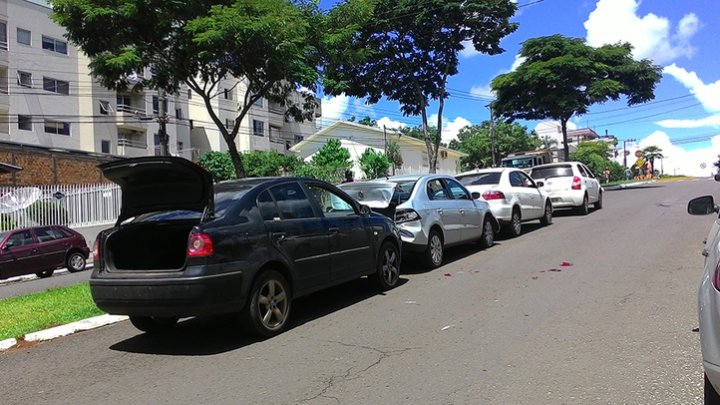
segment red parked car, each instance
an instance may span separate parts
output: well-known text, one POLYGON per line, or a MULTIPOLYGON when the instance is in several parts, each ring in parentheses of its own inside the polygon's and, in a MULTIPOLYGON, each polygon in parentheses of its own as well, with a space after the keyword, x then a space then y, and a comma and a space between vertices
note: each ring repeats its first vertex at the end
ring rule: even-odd
POLYGON ((50 277, 55 269, 65 267, 71 272, 84 270, 90 252, 85 239, 80 233, 64 226, 52 225, 54 226, 43 226, 0 232, 0 279, 34 273, 40 278, 50 277))

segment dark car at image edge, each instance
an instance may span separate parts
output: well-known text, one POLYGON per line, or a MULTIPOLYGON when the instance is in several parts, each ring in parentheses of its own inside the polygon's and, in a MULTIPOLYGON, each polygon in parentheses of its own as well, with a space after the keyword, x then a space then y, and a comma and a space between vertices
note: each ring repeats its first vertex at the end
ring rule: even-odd
POLYGON ((122 208, 115 227, 101 231, 94 245, 95 266, 90 281, 91 293, 98 307, 109 313, 127 315, 138 329, 148 332, 158 332, 173 327, 179 318, 227 313, 239 313, 241 322, 250 334, 268 337, 287 329, 292 299, 364 276, 370 276, 382 291, 398 285, 401 247, 398 230, 390 219, 374 213, 331 184, 318 180, 288 177, 240 179, 213 184, 211 174, 189 160, 173 157, 144 157, 111 162, 99 166, 104 175, 122 188, 122 208))

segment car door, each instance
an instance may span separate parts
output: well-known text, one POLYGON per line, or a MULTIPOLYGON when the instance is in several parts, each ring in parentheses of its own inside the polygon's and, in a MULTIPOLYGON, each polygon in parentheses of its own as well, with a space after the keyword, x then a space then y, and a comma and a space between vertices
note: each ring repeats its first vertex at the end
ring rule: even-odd
POLYGON ((588 193, 590 203, 596 202, 599 197, 599 183, 594 175, 585 165, 579 164, 578 167, 582 175, 585 186, 588 193))
POLYGON ((540 218, 543 213, 543 208, 544 202, 541 193, 533 180, 524 172, 520 171, 516 172, 519 178, 520 182, 518 189, 520 193, 521 206, 523 211, 522 215, 523 219, 529 219, 540 218))
POLYGON ((337 192, 318 182, 307 182, 306 186, 323 214, 325 224, 329 234, 330 254, 330 271, 331 279, 336 282, 358 277, 359 275, 366 274, 374 267, 375 259, 369 232, 366 228, 364 218, 355 208, 354 204, 348 197, 337 192))
POLYGON ((479 238, 482 234, 482 225, 483 217, 469 191, 457 181, 452 179, 443 179, 452 196, 460 214, 460 222, 463 226, 461 239, 465 241, 479 238))
POLYGON ((263 218, 266 231, 273 245, 286 259, 294 264, 295 270, 295 286, 297 291, 306 292, 317 290, 330 283, 330 251, 327 230, 323 219, 314 209, 304 190, 298 182, 294 181, 271 187, 259 194, 257 203, 263 218))
POLYGON ((38 241, 37 246, 41 257, 40 260, 43 266, 49 269, 62 266, 65 260, 65 254, 69 246, 69 238, 65 238, 51 227, 40 227, 34 229, 37 240, 38 241))
POLYGON ((464 226, 459 209, 446 186, 440 177, 437 177, 427 180, 425 190, 428 200, 428 209, 434 211, 442 221, 445 244, 452 244, 461 241, 464 226))
POLYGON ((0 266, 0 277, 5 278, 26 274, 31 274, 45 269, 42 265, 37 245, 33 237, 31 230, 27 229, 12 232, 7 238, 1 247, 2 251, 0 266))

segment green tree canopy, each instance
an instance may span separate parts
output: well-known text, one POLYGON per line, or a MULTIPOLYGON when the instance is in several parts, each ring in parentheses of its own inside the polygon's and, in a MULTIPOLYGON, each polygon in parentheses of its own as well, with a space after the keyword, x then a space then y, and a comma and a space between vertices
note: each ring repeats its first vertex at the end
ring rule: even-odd
POLYGON ((367 179, 373 179, 388 175, 388 171, 390 167, 391 162, 385 154, 377 152, 371 148, 367 148, 360 157, 359 161, 361 169, 367 179))
POLYGON ((392 172, 393 176, 395 174, 395 170, 402 167, 404 162, 398 143, 392 140, 387 140, 386 155, 391 164, 392 172))
POLYGON ((662 153, 662 149, 654 145, 652 145, 643 149, 643 154, 646 158, 646 159, 650 161, 651 167, 653 174, 655 173, 655 168, 654 164, 656 159, 662 159, 665 157, 662 153))
POLYGON ((126 77, 134 71, 142 77, 147 69, 152 71, 152 77, 144 78, 131 88, 136 91, 147 87, 175 94, 183 83, 199 95, 228 147, 236 175, 243 178, 245 171, 235 142, 242 121, 255 101, 264 98, 287 107, 289 115, 298 120, 311 117, 317 101, 311 91, 302 91, 303 100, 299 106, 292 101, 291 93, 299 88, 314 89, 319 78, 318 65, 320 52, 312 45, 320 42, 323 17, 315 3, 286 0, 157 1, 123 0, 110 1, 52 0, 52 19, 67 30, 68 39, 83 50, 90 59, 90 71, 107 88, 122 91, 130 89, 126 77), (237 105, 235 124, 229 131, 213 107, 214 99, 227 90, 227 77, 233 77, 244 82, 246 91, 237 105))
POLYGON ((229 154, 225 152, 211 151, 201 154, 198 159, 197 163, 212 175, 214 182, 222 181, 236 178, 236 174, 229 154))
POLYGON ((585 114, 591 105, 609 100, 617 100, 622 96, 626 96, 628 105, 643 103, 653 99, 655 86, 660 81, 662 68, 645 59, 637 61, 632 58, 632 46, 626 43, 592 48, 583 39, 555 35, 526 40, 523 44, 519 55, 526 60, 516 70, 496 77, 490 85, 496 95, 496 100, 492 106, 497 116, 509 119, 554 119, 560 122, 563 135, 565 160, 569 159, 567 136, 567 122, 575 114, 585 114))
POLYGON ((243 159, 246 169, 246 176, 251 177, 280 176, 293 171, 301 163, 298 157, 281 154, 275 151, 252 151, 247 153, 243 154, 243 159))
POLYGON ((352 168, 352 162, 350 154, 347 148, 344 148, 338 139, 331 138, 314 154, 309 163, 298 166, 295 170, 295 174, 299 176, 317 178, 333 183, 338 183, 344 179, 344 175, 346 171, 352 168))
POLYGON ((517 24, 509 22, 518 7, 513 0, 349 0, 329 13, 328 24, 332 46, 328 47, 324 68, 324 90, 331 95, 345 94, 366 99, 367 103, 376 103, 383 98, 399 102, 402 114, 422 117, 422 131, 430 162, 430 173, 436 171, 441 136, 431 137, 428 119, 428 107, 433 100, 438 104, 436 127, 441 129, 444 104, 450 94, 447 90, 448 79, 458 73, 459 52, 470 42, 476 51, 490 55, 501 54, 500 40, 517 29, 517 24))
MULTIPOLYGON (((469 155, 460 160, 465 171, 476 168, 491 167, 493 162, 492 154, 491 121, 484 121, 479 125, 475 125, 462 129, 458 134, 458 139, 452 141, 450 147, 469 155)), ((540 145, 540 141, 533 132, 528 132, 528 128, 517 123, 495 122, 494 134, 496 162, 511 153, 534 150, 540 145)))
POLYGON ((571 154, 570 159, 574 161, 578 161, 584 163, 600 180, 606 167, 611 171, 611 178, 616 180, 623 179, 625 170, 623 166, 611 159, 614 155, 614 145, 610 142, 599 141, 599 142, 587 142, 579 142, 576 150, 571 154))

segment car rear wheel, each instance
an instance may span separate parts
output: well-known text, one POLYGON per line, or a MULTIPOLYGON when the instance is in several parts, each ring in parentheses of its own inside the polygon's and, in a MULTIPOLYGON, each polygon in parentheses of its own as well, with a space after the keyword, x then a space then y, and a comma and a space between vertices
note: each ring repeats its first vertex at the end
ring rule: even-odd
POLYGON ((511 217, 507 231, 508 236, 512 237, 516 237, 520 235, 522 231, 522 226, 521 217, 519 209, 515 208, 514 207, 511 217))
POLYGON ((494 243, 495 230, 492 223, 490 219, 486 217, 483 223, 483 232, 480 241, 480 245, 483 249, 491 247, 494 243))
POLYGON ((371 277, 377 286, 384 291, 389 290, 397 286, 399 279, 400 266, 399 265, 399 253, 397 248, 392 242, 385 242, 381 247, 378 258, 377 268, 375 273, 371 277))
POLYGON ((704 374, 704 404, 720 404, 720 395, 716 391, 712 384, 710 382, 706 374, 704 374))
POLYGON ((444 250, 443 247, 443 241, 438 231, 434 230, 431 230, 428 240, 428 245, 425 252, 425 260, 426 264, 429 268, 434 269, 438 267, 442 264, 444 250))
POLYGON ((134 327, 142 331, 148 333, 159 333, 166 332, 174 328, 177 322, 178 318, 172 317, 163 317, 141 316, 130 316, 129 318, 134 327))
POLYGON ((258 278, 251 289, 250 300, 243 311, 241 319, 246 330, 254 335, 262 337, 270 337, 285 331, 291 307, 291 295, 287 281, 282 274, 274 270, 266 270, 258 278))
POLYGON ((601 191, 598 195, 598 199, 596 203, 595 201, 594 208, 597 210, 602 209, 603 205, 603 194, 601 191))
POLYGON ((587 215, 589 212, 589 203, 587 194, 585 194, 583 198, 583 200, 582 204, 578 207, 577 208, 577 212, 582 215, 587 215))
POLYGON ((66 266, 69 272, 77 272, 81 271, 85 269, 86 261, 85 257, 79 252, 74 252, 69 254, 66 260, 66 266))
POLYGON ((51 277, 54 272, 54 269, 49 269, 51 270, 47 270, 39 271, 35 273, 38 278, 46 278, 51 277))
POLYGON ((540 220, 541 225, 546 226, 551 224, 552 222, 553 211, 551 202, 547 201, 545 205, 545 208, 544 213, 540 220))

